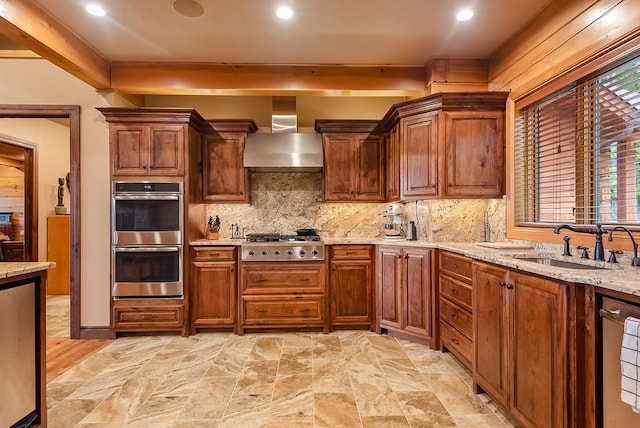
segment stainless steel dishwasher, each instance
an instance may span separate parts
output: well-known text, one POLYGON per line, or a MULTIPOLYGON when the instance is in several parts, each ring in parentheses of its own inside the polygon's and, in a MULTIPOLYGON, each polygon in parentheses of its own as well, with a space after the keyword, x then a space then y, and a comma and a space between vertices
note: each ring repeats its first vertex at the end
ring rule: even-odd
POLYGON ((603 428, 618 428, 640 427, 640 413, 633 412, 632 407, 621 401, 621 368, 620 357, 625 318, 629 316, 640 318, 640 307, 632 304, 603 296, 600 312, 602 319, 602 388, 603 428))

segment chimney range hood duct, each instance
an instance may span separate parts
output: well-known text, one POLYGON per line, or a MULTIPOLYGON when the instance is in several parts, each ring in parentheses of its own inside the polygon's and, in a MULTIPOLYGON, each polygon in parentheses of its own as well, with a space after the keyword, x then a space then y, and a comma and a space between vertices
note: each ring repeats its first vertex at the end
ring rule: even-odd
POLYGON ((323 157, 322 136, 317 133, 299 133, 297 126, 296 97, 272 97, 272 133, 252 133, 247 136, 244 155, 244 167, 260 172, 316 172, 321 171, 323 164, 323 157))

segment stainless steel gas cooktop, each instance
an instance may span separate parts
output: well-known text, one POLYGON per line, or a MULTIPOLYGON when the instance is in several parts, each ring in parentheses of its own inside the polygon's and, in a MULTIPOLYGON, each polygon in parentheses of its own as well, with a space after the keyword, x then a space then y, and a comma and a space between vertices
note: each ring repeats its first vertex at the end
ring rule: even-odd
POLYGON ((242 261, 319 261, 324 260, 324 245, 320 240, 319 235, 284 235, 273 233, 271 234, 248 234, 246 237, 247 241, 242 243, 242 261))

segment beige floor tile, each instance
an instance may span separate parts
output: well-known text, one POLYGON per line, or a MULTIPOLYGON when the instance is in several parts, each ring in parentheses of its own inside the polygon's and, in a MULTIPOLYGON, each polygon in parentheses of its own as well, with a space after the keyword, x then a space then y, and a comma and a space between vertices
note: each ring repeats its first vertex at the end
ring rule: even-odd
POLYGON ((405 416, 362 416, 362 424, 363 428, 397 428, 410 427, 409 423, 405 416))
POLYGON ((222 428, 259 428, 266 427, 270 411, 271 394, 265 394, 237 395, 234 394, 219 425, 222 428))
POLYGON ((345 427, 360 427, 361 423, 354 397, 352 394, 336 393, 316 393, 314 398, 315 404, 315 426, 319 428, 322 427, 332 428, 345 427))
POLYGON ((222 418, 233 393, 236 383, 236 377, 207 377, 201 381, 192 395, 190 396, 178 418, 178 421, 191 420, 218 420, 222 418))
POLYGON ((314 419, 311 415, 311 417, 273 417, 269 419, 267 424, 267 428, 314 428, 314 419))

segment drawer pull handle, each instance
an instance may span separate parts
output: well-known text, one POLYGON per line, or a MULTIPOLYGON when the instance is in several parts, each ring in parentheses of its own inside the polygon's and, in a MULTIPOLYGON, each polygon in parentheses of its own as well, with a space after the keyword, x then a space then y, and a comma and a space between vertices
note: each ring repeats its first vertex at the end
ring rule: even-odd
POLYGON ((257 309, 256 312, 262 314, 267 313, 267 309, 257 309))
POLYGON ((310 311, 310 309, 308 308, 302 308, 301 307, 300 312, 305 313, 310 311))
POLYGON ((153 315, 147 314, 146 314, 142 316, 142 319, 145 320, 152 320, 154 319, 153 315))
POLYGON ((460 344, 458 340, 454 338, 453 339, 452 337, 451 342, 457 345, 459 345, 460 344))
POLYGON ((306 277, 302 277, 304 278, 300 278, 299 281, 303 282, 307 282, 310 281, 310 278, 306 277))
POLYGON ((451 292, 452 294, 457 295, 458 295, 459 291, 456 289, 452 289, 451 292))
POLYGON ((459 266, 457 264, 453 263, 451 265, 452 268, 456 268, 456 270, 459 266))
POLYGON ((266 278, 258 278, 257 277, 256 282, 266 282, 269 280, 266 278))
POLYGON ((349 255, 354 255, 358 253, 354 251, 353 251, 348 251, 344 254, 349 255))
POLYGON ((459 318, 457 315, 453 314, 451 314, 451 318, 455 320, 458 320, 459 318))

